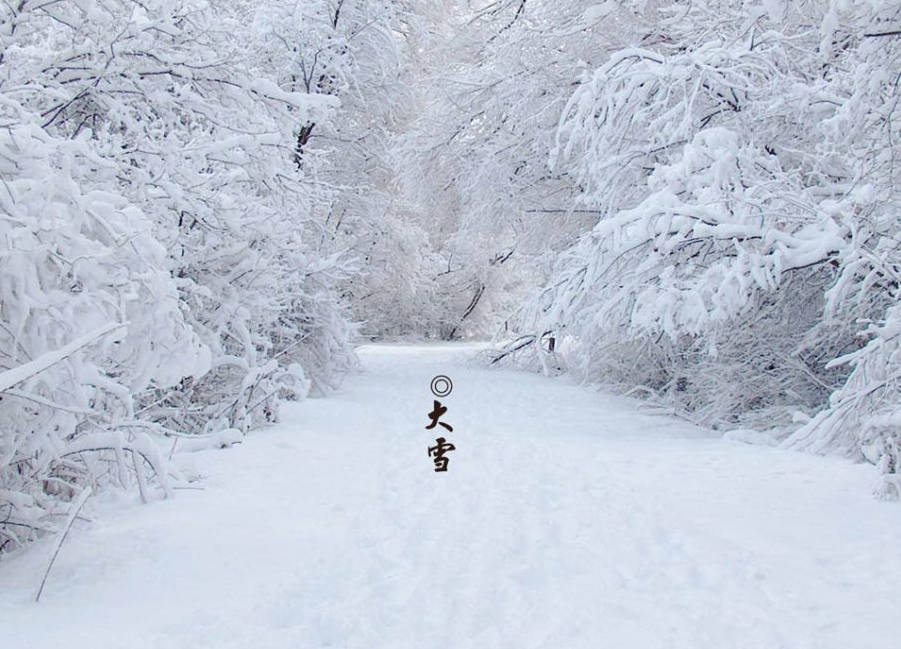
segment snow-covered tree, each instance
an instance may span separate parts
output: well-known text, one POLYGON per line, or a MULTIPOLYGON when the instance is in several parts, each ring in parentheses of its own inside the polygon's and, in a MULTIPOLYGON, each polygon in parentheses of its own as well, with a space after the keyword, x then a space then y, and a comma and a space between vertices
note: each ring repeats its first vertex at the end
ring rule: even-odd
POLYGON ((428 16, 435 8, 432 3, 356 0, 275 4, 249 8, 255 27, 255 59, 260 69, 275 69, 282 90, 337 99, 341 107, 322 120, 298 120, 295 126, 295 163, 314 175, 326 199, 316 208, 320 227, 314 238, 319 250, 327 254, 350 256, 358 261, 358 272, 343 285, 343 294, 364 333, 377 336, 412 331, 418 311, 414 287, 428 256, 426 237, 411 219, 411 208, 397 188, 398 161, 394 153, 397 135, 409 118, 410 79, 414 74, 428 16))
POLYGON ((597 211, 574 204, 582 189, 567 169, 551 170, 547 158, 554 141, 555 127, 580 72, 623 39, 632 20, 626 11, 604 19, 613 10, 581 1, 516 0, 509 2, 453 2, 424 63, 425 77, 415 98, 418 116, 410 123, 402 151, 406 161, 402 171, 406 194, 427 220, 432 249, 445 259, 435 276, 435 313, 442 335, 491 334, 544 278, 555 254, 596 221, 597 211))
POLYGON ((572 339, 569 360, 590 377, 603 377, 670 401, 690 416, 725 425, 743 421, 788 423, 793 410, 817 412, 832 394, 830 406, 786 442, 865 455, 863 448, 882 448, 884 466, 897 466, 896 434, 887 423, 897 403, 893 324, 897 299, 898 171, 891 161, 897 136, 897 79, 899 2, 879 2, 861 6, 846 3, 712 2, 638 4, 647 21, 644 35, 583 76, 563 111, 550 159, 554 170, 566 170, 585 187, 579 203, 600 213, 597 224, 557 260, 551 281, 522 314, 530 329, 572 339))
POLYGON ((0 420, 0 549, 50 525, 57 497, 68 499, 79 487, 104 478, 106 460, 90 459, 88 451, 108 448, 114 480, 126 480, 126 466, 142 477, 145 463, 157 474, 165 474, 165 463, 138 423, 138 395, 149 389, 170 389, 186 377, 202 377, 210 368, 210 350, 201 344, 180 310, 176 284, 168 272, 165 248, 153 237, 151 223, 138 208, 117 192, 88 188, 98 175, 109 176, 116 168, 93 153, 86 139, 64 140, 52 137, 37 123, 39 116, 19 112, 19 122, 0 127, 0 170, 3 180, 0 196, 0 266, 0 420))
POLYGON ((248 429, 277 417, 278 396, 304 396, 311 382, 323 391, 353 365, 349 325, 339 292, 356 268, 349 256, 326 253, 316 244, 321 225, 317 211, 329 198, 319 182, 296 164, 296 124, 326 119, 339 105, 335 97, 282 89, 275 70, 260 70, 232 36, 247 29, 237 4, 210 5, 196 0, 165 0, 145 6, 122 0, 68 0, 50 3, 28 0, 0 7, 0 124, 3 278, 0 287, 0 402, 4 423, 0 443, 0 548, 52 525, 56 502, 87 486, 135 480, 146 498, 148 479, 154 475, 166 489, 166 468, 148 434, 173 436, 248 429))

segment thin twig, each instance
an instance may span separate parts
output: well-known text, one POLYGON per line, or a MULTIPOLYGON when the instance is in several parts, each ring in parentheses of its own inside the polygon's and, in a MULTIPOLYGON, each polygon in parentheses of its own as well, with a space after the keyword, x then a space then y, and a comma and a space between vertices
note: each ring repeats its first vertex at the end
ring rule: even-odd
POLYGON ((92 493, 91 487, 86 487, 79 495, 76 501, 73 502, 64 528, 61 534, 57 539, 49 562, 43 576, 42 580, 35 596, 35 602, 38 602, 42 593, 51 569, 56 559, 62 545, 78 514, 92 493))

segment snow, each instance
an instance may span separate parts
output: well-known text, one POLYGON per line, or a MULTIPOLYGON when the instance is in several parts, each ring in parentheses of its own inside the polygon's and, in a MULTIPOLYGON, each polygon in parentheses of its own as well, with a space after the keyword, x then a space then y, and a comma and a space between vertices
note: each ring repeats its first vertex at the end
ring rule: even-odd
POLYGON ((787 7, 784 0, 762 0, 761 4, 765 9, 771 21, 778 23, 783 21, 787 7))
POLYGON ((5 647, 260 649, 479 647, 766 648, 877 649, 897 646, 895 620, 901 595, 901 509, 869 497, 872 468, 844 461, 718 439, 708 431, 639 410, 636 402, 577 386, 569 379, 487 369, 469 360, 478 345, 368 345, 360 353, 365 370, 332 396, 283 408, 284 423, 249 436, 237 447, 191 453, 205 479, 200 490, 180 490, 174 498, 136 506, 137 495, 101 494, 85 506, 95 524, 75 524, 56 559, 39 605, 32 600, 55 539, 46 538, 0 562, 0 632, 5 647), (454 426, 445 436, 456 445, 447 474, 434 473, 426 449, 437 435, 424 429, 432 405, 430 379, 442 373, 455 382, 442 420, 454 426))
POLYGON ((734 429, 724 433, 723 438, 724 439, 750 444, 757 444, 770 446, 774 446, 778 445, 778 441, 771 435, 765 432, 756 431, 751 429, 734 429))
POLYGON ((3 392, 41 372, 70 356, 81 349, 95 342, 104 335, 125 326, 123 323, 110 323, 98 329, 82 336, 61 348, 44 354, 38 358, 6 371, 0 373, 0 392, 3 392))
POLYGON ((586 25, 596 22, 605 18, 617 9, 617 4, 612 0, 607 0, 603 3, 589 6, 585 10, 582 15, 582 19, 586 25))
POLYGON ((314 112, 318 110, 324 112, 337 106, 341 103, 337 98, 299 92, 285 92, 275 83, 267 79, 258 78, 251 81, 248 85, 248 90, 291 105, 298 109, 310 111, 311 116, 318 115, 314 112))

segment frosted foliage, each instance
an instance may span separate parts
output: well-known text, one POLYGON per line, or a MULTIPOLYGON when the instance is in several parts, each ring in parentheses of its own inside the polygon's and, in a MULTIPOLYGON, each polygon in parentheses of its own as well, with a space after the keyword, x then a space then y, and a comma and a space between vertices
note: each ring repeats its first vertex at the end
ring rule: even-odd
POLYGON ((67 502, 83 489, 112 483, 137 489, 143 499, 171 493, 172 479, 183 479, 168 461, 186 436, 198 436, 215 445, 278 418, 278 400, 328 392, 355 363, 350 343, 354 331, 339 293, 358 266, 350 252, 320 247, 321 211, 330 196, 312 169, 302 169, 295 160, 295 136, 300 124, 333 120, 341 102, 327 94, 282 86, 278 70, 256 68, 234 39, 245 19, 241 4, 167 0, 142 6, 122 0, 75 0, 51 3, 6 3, 0 9, 0 417, 0 552, 55 526, 67 502))
POLYGON ((280 400, 328 395, 357 364, 352 345, 357 339, 498 337, 506 347, 494 360, 522 359, 530 368, 556 375, 567 371, 664 404, 685 418, 815 452, 841 452, 879 467, 878 497, 901 495, 899 178, 901 1, 665 0, 515 0, 500 2, 400 0, 210 1, 24 0, 0 6, 0 553, 56 528, 87 489, 122 486, 144 501, 170 494, 178 482, 193 479, 181 451, 230 444, 279 418, 280 400))
POLYGON ((554 334, 566 343, 557 352, 572 369, 671 404, 688 417, 729 428, 742 421, 761 426, 782 425, 784 444, 824 451, 838 450, 878 463, 887 477, 878 492, 888 497, 898 495, 897 343, 899 168, 895 161, 899 130, 897 74, 901 42, 896 33, 901 2, 865 3, 699 2, 688 7, 662 2, 633 4, 641 35, 583 74, 560 114, 549 164, 583 185, 579 203, 598 212, 597 223, 556 259, 545 287, 519 313, 519 329, 525 337, 554 334))
MULTIPOLYGON (((82 141, 56 140, 38 126, 24 123, 0 131, 0 172, 4 180, 0 194, 0 266, 0 370, 0 420, 4 421, 0 449, 0 545, 43 526, 41 512, 52 509, 54 497, 68 497, 77 482, 102 479, 99 472, 77 457, 80 440, 87 438, 118 452, 120 464, 126 449, 138 454, 145 439, 120 425, 135 421, 135 397, 151 387, 164 388, 178 383, 184 376, 201 376, 210 368, 210 353, 187 324, 179 307, 176 286, 166 269, 166 250, 151 234, 151 224, 137 207, 117 193, 84 188, 84 171, 104 165, 82 141), (73 341, 82 341, 82 348, 66 356, 64 348, 73 341), (16 372, 16 368, 45 367, 41 372, 16 372)), ((152 461, 154 471, 165 471, 163 464, 152 461)))

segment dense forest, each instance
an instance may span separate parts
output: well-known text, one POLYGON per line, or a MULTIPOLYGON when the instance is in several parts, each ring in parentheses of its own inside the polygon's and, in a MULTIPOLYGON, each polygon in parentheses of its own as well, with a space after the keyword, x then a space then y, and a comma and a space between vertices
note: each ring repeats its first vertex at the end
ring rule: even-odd
POLYGON ((753 429, 788 447, 876 464, 878 498, 901 497, 901 161, 901 0, 443 0, 222 0, 4 0, 0 5, 0 553, 62 526, 71 503, 87 489, 123 486, 150 500, 188 478, 178 460, 181 450, 229 445, 279 417, 280 401, 328 396, 357 365, 354 346, 364 340, 495 340, 484 363, 561 374, 646 400, 691 421, 723 431, 753 429))

